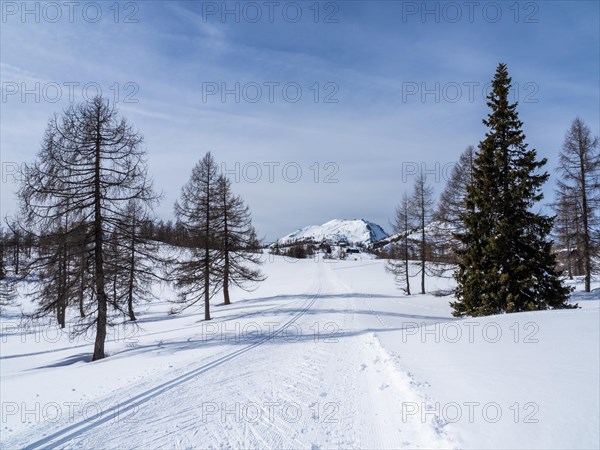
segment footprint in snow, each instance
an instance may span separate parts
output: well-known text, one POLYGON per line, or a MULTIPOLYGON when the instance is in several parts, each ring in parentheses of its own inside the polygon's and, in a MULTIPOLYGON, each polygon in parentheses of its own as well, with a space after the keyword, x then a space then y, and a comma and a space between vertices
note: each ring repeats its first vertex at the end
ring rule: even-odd
POLYGON ((320 395, 320 397, 326 397, 327 395, 327 393, 326 392, 322 392, 318 395, 320 395))
POLYGON ((383 383, 379 386, 379 390, 382 391, 389 387, 389 385, 384 383, 383 383))
POLYGON ((363 363, 363 364, 360 365, 360 370, 363 371, 368 367, 367 365, 363 363))

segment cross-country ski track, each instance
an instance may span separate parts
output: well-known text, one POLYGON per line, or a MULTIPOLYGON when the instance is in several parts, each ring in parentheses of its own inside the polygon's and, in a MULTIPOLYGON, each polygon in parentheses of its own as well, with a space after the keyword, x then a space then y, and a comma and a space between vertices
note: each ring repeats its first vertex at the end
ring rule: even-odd
MULTIPOLYGON (((415 327, 462 323, 450 316, 447 297, 401 295, 380 260, 348 261, 309 260, 293 263, 277 257, 264 265, 270 279, 256 293, 235 293, 243 298, 227 306, 213 302, 213 320, 204 322, 199 308, 176 317, 165 314, 166 301, 149 306, 140 316, 135 345, 109 340, 109 358, 91 363, 79 358, 86 345, 42 342, 1 357, 2 364, 15 364, 3 369, 4 382, 20 378, 31 387, 26 393, 41 404, 39 417, 31 414, 3 429, 2 448, 312 448, 470 448, 504 433, 525 433, 553 426, 540 399, 540 423, 527 427, 508 419, 512 398, 504 392, 498 400, 506 419, 498 423, 453 421, 440 414, 439 400, 457 403, 494 398, 497 388, 483 383, 446 380, 445 375, 467 364, 451 352, 462 348, 471 360, 498 350, 498 364, 503 363, 502 345, 479 348, 477 343, 445 348, 443 343, 427 342, 432 336, 416 334, 415 327), (64 383, 53 390, 40 388, 49 372, 64 374, 64 383), (61 411, 59 419, 48 406, 55 403, 61 411)), ((516 400, 535 401, 540 396, 525 397, 532 387, 511 388, 516 400)), ((592 307, 578 312, 589 321, 598 317, 597 300, 591 300, 592 307)), ((447 289, 448 280, 429 278, 431 288, 447 289)), ((11 400, 11 393, 3 382, 3 396, 11 400)), ((518 352, 540 349, 519 345, 518 352)), ((531 361, 531 352, 519 356, 531 361)))

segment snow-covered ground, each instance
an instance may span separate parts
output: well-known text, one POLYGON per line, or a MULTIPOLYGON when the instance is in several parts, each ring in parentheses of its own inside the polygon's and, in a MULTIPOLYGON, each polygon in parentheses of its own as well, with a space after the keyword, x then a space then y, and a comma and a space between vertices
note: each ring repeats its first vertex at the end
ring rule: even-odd
MULTIPOLYGON (((253 293, 233 291, 231 306, 213 305, 214 320, 205 323, 200 309, 175 316, 167 315, 173 293, 168 286, 156 286, 160 300, 139 310, 139 329, 115 329, 107 346, 109 358, 89 363, 94 336, 72 340, 53 325, 22 328, 16 310, 9 310, 1 317, 0 388, 2 407, 1 448, 67 447, 72 448, 577 448, 599 448, 600 282, 594 281, 595 294, 573 294, 582 309, 528 313, 459 320, 452 318, 448 298, 429 295, 402 296, 381 260, 295 260, 267 255, 263 271, 270 277, 253 293)), ((429 291, 449 289, 450 279, 428 278, 429 291)))

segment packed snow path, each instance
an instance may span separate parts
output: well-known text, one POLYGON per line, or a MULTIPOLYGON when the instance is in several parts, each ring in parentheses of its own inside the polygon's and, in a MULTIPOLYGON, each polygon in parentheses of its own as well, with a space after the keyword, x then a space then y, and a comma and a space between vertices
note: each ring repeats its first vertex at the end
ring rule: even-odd
MULTIPOLYGON (((128 339, 116 339, 108 345, 110 356, 100 362, 86 363, 91 343, 36 342, 25 346, 14 345, 18 335, 6 340, 0 360, 3 365, 3 448, 447 448, 516 445, 540 430, 560 447, 561 443, 552 433, 557 424, 544 415, 549 408, 538 400, 545 394, 528 397, 532 385, 543 391, 544 383, 499 389, 488 384, 487 367, 477 367, 477 375, 467 364, 490 353, 504 366, 504 346, 472 343, 462 349, 430 341, 433 333, 417 339, 415 327, 457 323, 450 317, 447 299, 431 296, 402 297, 397 290, 380 287, 390 281, 380 261, 288 261, 278 258, 264 266, 271 277, 259 291, 228 306, 214 305, 212 322, 204 322, 197 311, 179 316, 166 316, 167 303, 155 303, 140 315, 140 328, 133 343, 128 339), (505 420, 498 422, 483 421, 477 410, 474 422, 446 420, 436 403, 439 396, 447 404, 489 400, 502 406, 505 420), (538 424, 515 423, 508 415, 515 400, 523 403, 536 401, 538 424)), ((583 374, 593 372, 596 361, 592 356, 586 364, 566 359, 559 365, 578 366, 562 373, 580 385, 563 394, 582 406, 581 417, 571 411, 572 419, 584 431, 579 443, 595 442, 593 425, 598 416, 592 404, 599 397, 583 374), (584 396, 592 407, 581 404, 584 396)), ((518 358, 531 361, 531 346, 506 347, 518 358)), ((599 310, 594 306, 582 318, 593 324, 599 310)), ((543 440, 525 442, 523 446, 547 445, 543 440)), ((561 397, 550 399, 561 409, 561 397)), ((561 350, 554 342, 547 342, 556 352, 561 350)), ((533 412, 522 406, 522 415, 533 412)), ((576 329, 583 328, 579 317, 576 329)), ((573 359, 578 353, 568 350, 573 359)))
POLYGON ((61 422, 46 427, 38 439, 23 443, 27 448, 66 447, 96 448, 101 447, 126 448, 141 447, 164 448, 215 447, 223 446, 268 448, 369 447, 437 447, 451 445, 443 433, 419 419, 402 425, 398 418, 401 400, 419 400, 408 378, 396 370, 373 334, 386 328, 361 329, 357 317, 371 311, 356 311, 364 306, 360 296, 354 295, 349 287, 339 280, 331 263, 311 263, 312 280, 307 280, 309 288, 299 295, 285 295, 278 307, 236 320, 201 323, 202 332, 184 342, 163 340, 161 347, 188 345, 214 347, 213 354, 173 374, 154 387, 128 386, 117 393, 95 401, 100 405, 99 412, 66 424, 61 422))

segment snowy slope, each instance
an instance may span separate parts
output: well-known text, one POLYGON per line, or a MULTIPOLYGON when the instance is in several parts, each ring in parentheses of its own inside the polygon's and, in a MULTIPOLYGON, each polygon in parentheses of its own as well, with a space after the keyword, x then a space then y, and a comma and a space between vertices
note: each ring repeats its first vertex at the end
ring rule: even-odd
MULTIPOLYGON (((430 242, 447 242, 453 240, 453 235, 456 231, 451 225, 438 221, 433 221, 425 227, 426 239, 430 242)), ((383 248, 386 250, 390 250, 392 244, 404 238, 404 233, 395 233, 384 238, 374 243, 374 248, 383 248)), ((408 233, 408 239, 412 241, 421 241, 421 229, 417 228, 408 233)))
MULTIPOLYGON (((167 285, 155 286, 161 300, 139 309, 139 328, 111 334, 107 347, 109 358, 90 363, 93 337, 72 341, 52 323, 22 328, 16 309, 1 316, 0 393, 2 401, 0 448, 307 448, 599 448, 599 358, 600 282, 594 280, 594 294, 575 293, 580 310, 538 312, 461 320, 452 319, 448 298, 429 295, 402 296, 382 260, 346 261, 314 259, 298 260, 266 254, 263 270, 270 277, 250 294, 232 290, 233 305, 225 306, 214 301, 212 322, 202 321, 202 306, 177 316, 168 316, 168 300, 175 295, 167 285)), ((442 278, 427 278, 428 290, 447 289, 453 281, 442 278)), ((412 274, 417 283, 416 266, 412 274)))
POLYGON ((361 244, 368 245, 383 239, 389 235, 378 225, 363 219, 345 220, 335 219, 321 225, 313 225, 302 228, 284 237, 280 238, 277 242, 283 245, 291 243, 295 241, 302 241, 321 242, 325 240, 335 243, 344 240, 351 244, 361 244))

